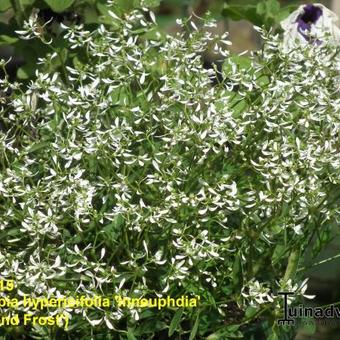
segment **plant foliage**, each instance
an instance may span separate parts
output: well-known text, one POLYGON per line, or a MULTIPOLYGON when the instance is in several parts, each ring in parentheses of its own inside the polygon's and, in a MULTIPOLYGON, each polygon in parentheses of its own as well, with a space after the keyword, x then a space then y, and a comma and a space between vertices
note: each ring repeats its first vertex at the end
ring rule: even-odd
MULTIPOLYGON (((64 310, 72 315, 69 330, 33 328, 27 334, 42 338, 49 336, 106 339, 141 339, 183 335, 191 338, 223 339, 244 336, 247 327, 266 314, 273 323, 281 298, 276 294, 281 289, 303 294, 305 289, 297 272, 299 260, 315 235, 324 242, 330 227, 338 217, 337 197, 339 190, 339 88, 335 49, 328 46, 309 46, 287 53, 283 51, 280 36, 263 33, 264 48, 247 61, 230 56, 228 35, 216 36, 209 31, 216 23, 207 20, 199 30, 191 20, 178 21, 185 31, 170 37, 157 33, 154 14, 146 10, 134 11, 119 16, 112 8, 109 12, 111 28, 102 25, 91 31, 82 26, 62 26, 63 43, 72 62, 57 72, 53 65, 62 61, 55 51, 38 60, 39 68, 28 85, 1 79, 2 96, 0 146, 0 234, 2 246, 0 256, 2 276, 17 281, 17 291, 35 296, 67 296, 73 294, 140 297, 200 295, 199 308, 186 308, 180 312, 174 308, 154 309, 113 307, 105 310, 99 308, 64 310), (225 58, 222 79, 214 86, 217 70, 203 68, 201 54, 210 47, 225 58)), ((20 32, 22 37, 48 43, 32 19, 20 32)), ((13 329, 3 328, 2 333, 11 333, 13 329)))

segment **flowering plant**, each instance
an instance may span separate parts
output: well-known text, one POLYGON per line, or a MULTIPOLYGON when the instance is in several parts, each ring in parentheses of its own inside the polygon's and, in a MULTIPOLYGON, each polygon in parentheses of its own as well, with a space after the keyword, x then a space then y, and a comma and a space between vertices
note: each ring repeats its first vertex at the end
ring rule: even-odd
POLYGON ((284 42, 287 49, 289 49, 297 45, 304 45, 313 42, 320 45, 325 38, 325 34, 329 36, 327 42, 331 42, 336 45, 340 46, 340 30, 336 24, 338 20, 337 15, 321 4, 310 4, 308 5, 302 5, 295 11, 289 15, 286 19, 281 22, 281 25, 285 32, 284 35, 284 42))
POLYGON ((329 229, 338 217, 337 195, 339 186, 339 102, 336 79, 338 71, 334 62, 336 51, 326 44, 321 48, 311 45, 285 54, 279 36, 261 32, 265 43, 263 50, 253 55, 246 67, 230 55, 228 35, 216 36, 209 31, 215 22, 207 21, 201 31, 191 20, 178 22, 188 31, 172 37, 159 34, 155 29, 155 17, 151 11, 132 11, 123 19, 110 10, 114 29, 109 30, 102 25, 94 31, 85 30, 82 26, 64 27, 64 42, 68 49, 75 52, 72 65, 66 65, 63 74, 49 71, 56 57, 54 52, 39 60, 42 69, 36 71, 36 78, 26 87, 5 77, 0 83, 4 91, 12 91, 1 109, 1 131, 0 222, 2 245, 0 263, 3 277, 16 279, 17 293, 35 296, 67 296, 75 293, 91 296, 116 294, 129 297, 200 296, 200 306, 195 309, 174 310, 170 308, 159 310, 120 307, 60 309, 71 317, 68 335, 61 330, 32 326, 30 334, 42 338, 58 334, 80 338, 150 338, 176 334, 194 339, 198 335, 211 339, 247 335, 247 325, 263 315, 274 316, 280 299, 276 293, 287 285, 298 287, 302 280, 298 273, 301 265, 299 259, 317 235, 316 249, 326 242, 329 229), (202 68, 201 54, 209 47, 225 58, 222 80, 213 86, 217 70, 202 68))

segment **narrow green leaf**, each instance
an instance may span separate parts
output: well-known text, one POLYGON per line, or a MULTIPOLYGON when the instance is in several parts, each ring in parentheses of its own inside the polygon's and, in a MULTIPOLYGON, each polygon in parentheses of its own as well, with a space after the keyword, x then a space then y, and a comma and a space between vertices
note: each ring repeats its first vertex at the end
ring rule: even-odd
POLYGON ((50 7, 53 11, 58 13, 62 12, 68 8, 73 4, 75 0, 44 0, 50 7))
POLYGON ((278 263, 279 261, 283 256, 285 254, 286 248, 284 245, 278 244, 274 249, 272 257, 272 264, 274 265, 278 263))
POLYGON ((134 335, 133 330, 132 328, 128 328, 127 337, 128 340, 137 340, 137 339, 134 335))
POLYGON ((233 266, 233 282, 235 289, 239 290, 242 288, 243 282, 243 276, 242 265, 241 256, 238 254, 237 253, 233 266))
POLYGON ((37 151, 46 147, 50 145, 50 142, 42 142, 34 144, 33 145, 27 152, 27 153, 31 153, 37 151))
POLYGON ((191 340, 195 339, 198 329, 200 317, 200 316, 199 312, 198 315, 197 315, 195 323, 190 334, 189 340, 191 340))
POLYGON ((214 333, 210 335, 205 339, 208 340, 220 340, 221 338, 218 334, 214 333))
POLYGON ((279 340, 279 338, 277 334, 275 333, 273 333, 266 339, 271 340, 279 340))
POLYGON ((0 45, 9 45, 13 44, 19 40, 17 37, 15 37, 7 35, 0 35, 0 45))
POLYGON ((169 329, 168 335, 171 336, 173 335, 179 324, 180 323, 183 312, 183 309, 181 308, 177 310, 172 319, 170 324, 169 329))
POLYGON ((295 276, 297 268, 299 263, 301 250, 293 249, 290 254, 288 260, 288 262, 284 276, 284 282, 286 282, 290 279, 291 279, 295 276))
POLYGON ((0 3, 0 12, 5 11, 11 7, 11 3, 10 0, 1 0, 0 3))

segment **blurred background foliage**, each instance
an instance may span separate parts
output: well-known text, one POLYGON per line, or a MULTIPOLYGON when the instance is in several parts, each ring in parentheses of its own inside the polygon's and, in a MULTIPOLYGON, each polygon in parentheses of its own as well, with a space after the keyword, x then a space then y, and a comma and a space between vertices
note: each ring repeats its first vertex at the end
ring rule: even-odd
MULTIPOLYGON (((52 51, 58 53, 58 61, 52 65, 56 70, 69 62, 74 56, 66 50, 61 38, 60 23, 70 26, 76 24, 84 24, 89 29, 101 23, 109 26, 112 25, 112 17, 108 14, 109 8, 113 7, 116 13, 122 15, 134 8, 143 7, 152 8, 156 15, 159 28, 161 32, 174 33, 178 28, 174 20, 181 17, 211 15, 219 22, 218 29, 222 32, 229 31, 233 45, 231 49, 235 52, 254 49, 259 45, 259 39, 252 27, 252 24, 269 28, 277 28, 280 21, 290 13, 302 1, 276 0, 144 0, 113 0, 110 5, 107 0, 0 0, 0 57, 6 60, 12 57, 11 62, 7 66, 7 71, 12 79, 28 80, 32 77, 37 66, 37 59, 52 51), (23 29, 24 24, 34 12, 38 13, 41 29, 46 40, 53 39, 51 45, 47 45, 38 39, 22 41, 14 31, 23 29)), ((209 64, 213 61, 208 54, 205 58, 209 64)), ((329 5, 329 1, 324 1, 325 5, 329 5)))

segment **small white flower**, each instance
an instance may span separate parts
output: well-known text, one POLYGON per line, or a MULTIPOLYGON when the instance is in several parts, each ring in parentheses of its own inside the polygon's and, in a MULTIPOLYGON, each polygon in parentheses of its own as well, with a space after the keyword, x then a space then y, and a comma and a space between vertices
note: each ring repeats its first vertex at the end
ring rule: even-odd
POLYGON ((40 25, 38 16, 39 10, 35 9, 34 9, 31 14, 28 20, 24 22, 24 30, 20 30, 14 31, 21 36, 19 37, 24 40, 28 40, 32 39, 36 37, 40 39, 43 43, 48 44, 50 44, 53 40, 47 41, 44 36, 45 31, 44 28, 54 19, 51 19, 46 22, 42 25, 40 25))
POLYGON ((281 22, 281 26, 284 31, 284 49, 288 51, 298 46, 312 43, 321 44, 325 35, 329 35, 330 42, 334 43, 336 45, 340 45, 340 30, 335 23, 338 21, 337 15, 320 3, 313 4, 301 5, 297 10, 290 14, 286 19, 281 22))
POLYGON ((298 284, 297 283, 293 284, 292 280, 290 279, 286 281, 281 281, 280 284, 280 289, 283 291, 294 293, 294 295, 292 295, 288 296, 288 303, 289 305, 294 301, 297 296, 301 296, 307 299, 314 299, 315 295, 306 294, 306 291, 308 287, 308 282, 309 278, 306 278, 302 283, 298 284))

